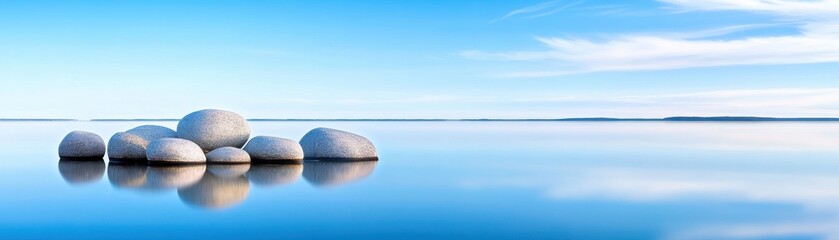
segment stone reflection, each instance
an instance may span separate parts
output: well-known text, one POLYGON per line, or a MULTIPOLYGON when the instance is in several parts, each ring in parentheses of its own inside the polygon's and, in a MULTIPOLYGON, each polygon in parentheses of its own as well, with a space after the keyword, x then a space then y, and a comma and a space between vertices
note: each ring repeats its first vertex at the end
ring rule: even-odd
POLYGON ((66 182, 73 185, 91 183, 98 181, 104 176, 106 166, 104 160, 101 159, 97 160, 82 160, 60 159, 59 161, 58 168, 61 176, 66 182))
POLYGON ((169 166, 149 166, 147 172, 147 187, 154 189, 166 189, 187 187, 196 183, 202 178, 207 167, 208 166, 202 164, 200 165, 191 165, 169 166))
POLYGON ((148 167, 144 164, 121 163, 109 162, 107 172, 109 181, 111 185, 117 188, 137 189, 145 187, 147 184, 147 171, 148 167))
POLYGON ((303 171, 303 164, 253 164, 247 174, 247 178, 256 185, 265 186, 273 186, 289 184, 297 181, 300 177, 303 171))
POLYGON ((305 161, 302 176, 309 182, 314 185, 321 186, 333 186, 340 185, 366 178, 371 175, 378 161, 305 161))
POLYGON ((247 178, 243 175, 222 177, 208 171, 204 175, 202 179, 195 184, 178 190, 178 195, 182 201, 188 204, 202 208, 217 209, 231 207, 245 200, 249 194, 250 186, 247 178))
POLYGON ((244 163, 246 164, 212 164, 208 165, 208 171, 219 177, 225 177, 229 178, 234 177, 238 177, 246 174, 251 167, 250 164, 244 163))
MULTIPOLYGON (((128 189, 146 192, 176 191, 180 200, 188 205, 209 209, 220 209, 232 207, 243 202, 250 194, 250 184, 265 186, 274 186, 292 184, 302 177, 315 186, 336 186, 368 177, 376 167, 377 161, 307 161, 303 163, 230 164, 170 165, 165 166, 149 165, 145 163, 110 162, 107 167, 108 180, 113 187, 120 189, 128 189)), ((106 170, 104 161, 80 161, 60 160, 58 169, 68 183, 78 183, 94 181, 100 179, 106 170)))

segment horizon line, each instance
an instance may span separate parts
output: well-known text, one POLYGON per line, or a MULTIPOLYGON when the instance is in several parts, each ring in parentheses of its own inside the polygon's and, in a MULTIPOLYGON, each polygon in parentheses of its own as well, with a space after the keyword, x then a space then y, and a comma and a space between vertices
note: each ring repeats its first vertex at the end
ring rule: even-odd
MULTIPOLYGON (((554 118, 257 118, 245 119, 250 122, 292 122, 297 121, 301 122, 306 121, 345 121, 349 122, 382 121, 459 121, 506 121, 510 122, 517 121, 574 121, 583 122, 606 121, 666 121, 670 122, 687 121, 749 121, 753 122, 768 121, 839 121, 839 117, 768 117, 746 116, 712 116, 708 117, 696 116, 671 116, 673 117, 655 118, 623 118, 601 117, 554 118)), ((180 119, 170 118, 107 118, 85 119, 57 118, 0 118, 0 121, 27 121, 31 122, 38 121, 67 121, 90 122, 136 122, 140 121, 161 122, 180 121, 180 119)))

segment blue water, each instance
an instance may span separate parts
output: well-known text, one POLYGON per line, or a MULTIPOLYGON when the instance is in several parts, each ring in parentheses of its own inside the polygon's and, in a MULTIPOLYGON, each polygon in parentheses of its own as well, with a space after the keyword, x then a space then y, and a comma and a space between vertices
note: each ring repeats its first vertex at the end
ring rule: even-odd
POLYGON ((194 239, 244 238, 287 239, 715 239, 839 239, 839 123, 696 123, 636 122, 253 122, 252 133, 298 139, 311 128, 322 126, 348 130, 369 137, 380 152, 380 161, 343 163, 309 162, 299 165, 203 166, 164 168, 113 164, 106 162, 59 162, 56 149, 64 134, 77 129, 95 132, 107 139, 113 133, 146 123, 174 127, 176 122, 0 122, 0 239, 106 238, 133 239, 165 238, 194 239))

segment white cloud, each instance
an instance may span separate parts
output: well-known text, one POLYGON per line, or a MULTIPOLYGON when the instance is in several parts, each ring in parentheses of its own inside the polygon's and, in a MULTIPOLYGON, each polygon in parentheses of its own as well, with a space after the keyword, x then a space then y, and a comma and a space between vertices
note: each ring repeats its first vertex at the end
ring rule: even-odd
POLYGON ((582 3, 581 1, 574 2, 569 4, 564 4, 560 1, 550 1, 530 6, 519 9, 514 10, 499 18, 493 20, 489 22, 492 23, 505 20, 515 16, 524 15, 524 18, 535 18, 542 17, 554 14, 562 10, 578 5, 582 3))
POLYGON ((760 116, 783 117, 826 117, 839 115, 839 88, 778 88, 774 89, 751 89, 655 94, 651 93, 636 95, 607 94, 601 95, 575 95, 571 94, 545 95, 534 94, 525 98, 509 98, 505 100, 512 103, 533 104, 543 103, 553 105, 557 111, 561 111, 564 117, 658 117, 681 116, 760 116))
POLYGON ((839 13, 839 1, 831 0, 733 0, 658 0, 661 2, 669 4, 675 8, 685 11, 721 11, 725 10, 734 11, 753 11, 790 16, 809 18, 823 18, 836 19, 836 14, 839 13))
MULTIPOLYGON (((428 113, 421 116, 405 116, 409 118, 560 118, 573 117, 651 117, 688 116, 755 116, 778 117, 822 117, 839 116, 839 88, 777 88, 773 89, 750 89, 692 92, 629 94, 604 93, 600 94, 585 94, 553 92, 501 93, 483 94, 448 92, 442 92, 438 95, 421 95, 397 94, 361 96, 350 98, 313 96, 308 98, 257 98, 254 102, 268 102, 274 104, 290 104, 302 108, 315 109, 329 106, 344 109, 359 107, 403 112, 420 111, 428 113), (387 106, 401 106, 393 109, 387 106)), ((371 117, 392 117, 395 113, 384 114, 371 117)), ((371 118, 365 115, 361 118, 371 118)))
POLYGON ((839 62, 839 18, 839 1, 750 0, 731 1, 723 0, 660 0, 681 11, 734 11, 763 13, 775 16, 780 20, 795 22, 798 33, 778 36, 755 36, 724 40, 707 39, 706 37, 734 32, 764 25, 733 26, 687 34, 682 33, 628 34, 609 37, 599 40, 558 37, 540 37, 536 39, 549 48, 541 51, 517 51, 501 52, 465 51, 460 54, 468 58, 479 59, 544 62, 558 64, 556 68, 543 70, 514 72, 504 75, 515 77, 542 77, 591 72, 655 70, 718 66, 747 65, 796 64, 831 62, 839 62))

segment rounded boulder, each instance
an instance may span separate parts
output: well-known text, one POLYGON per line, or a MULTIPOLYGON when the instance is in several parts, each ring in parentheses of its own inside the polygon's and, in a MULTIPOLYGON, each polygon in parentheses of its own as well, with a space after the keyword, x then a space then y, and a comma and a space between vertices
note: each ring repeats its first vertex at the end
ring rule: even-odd
POLYGON ((175 138, 163 138, 149 143, 146 153, 147 158, 150 163, 171 164, 178 164, 201 163, 207 162, 204 153, 198 145, 188 140, 175 138))
POLYGON ((59 145, 59 156, 62 158, 100 158, 104 157, 106 151, 106 147, 103 139, 95 133, 83 131, 73 131, 66 135, 59 145))
POLYGON ((108 143, 107 150, 108 156, 110 160, 146 160, 146 151, 149 144, 149 141, 140 136, 126 132, 118 132, 111 137, 108 143))
POLYGON ((177 138, 177 132, 169 128, 157 125, 143 125, 131 129, 125 132, 133 134, 142 138, 149 142, 163 138, 177 138))
POLYGON ((233 147, 240 148, 245 145, 250 135, 250 129, 246 119, 239 115, 229 111, 208 109, 194 112, 187 115, 181 119, 177 126, 177 136, 194 142, 206 152, 208 152, 223 147, 233 147))
POLYGON ((288 139, 276 137, 262 136, 257 136, 250 140, 243 149, 248 153, 253 160, 266 161, 298 161, 304 159, 303 150, 298 142, 288 139))
POLYGON ((375 148, 371 141, 366 138, 356 134, 340 130, 328 128, 315 128, 307 133, 300 141, 301 146, 307 159, 376 159, 378 156, 375 148))

